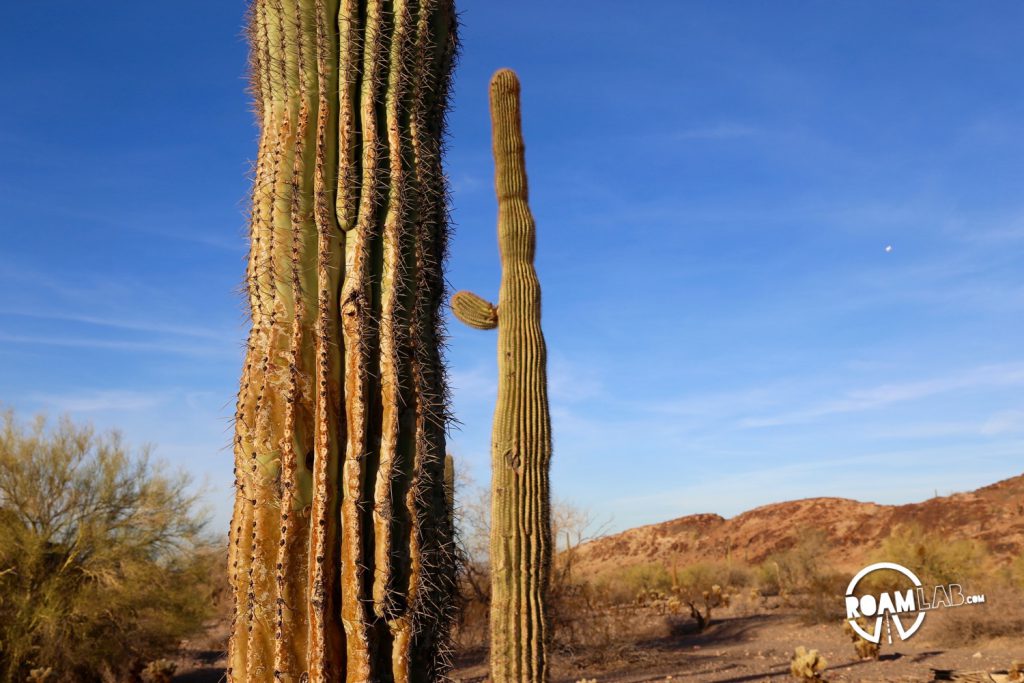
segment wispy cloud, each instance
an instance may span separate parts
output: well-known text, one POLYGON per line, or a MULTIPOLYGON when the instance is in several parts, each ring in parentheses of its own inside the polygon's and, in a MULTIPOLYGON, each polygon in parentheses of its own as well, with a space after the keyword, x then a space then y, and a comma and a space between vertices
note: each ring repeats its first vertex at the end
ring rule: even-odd
POLYGON ((475 400, 487 398, 493 398, 497 390, 497 382, 493 371, 483 367, 476 367, 471 369, 450 371, 448 379, 450 385, 455 395, 457 400, 475 400))
POLYGON ((38 319, 81 323, 111 328, 170 335, 222 340, 234 336, 230 331, 213 329, 208 327, 175 325, 155 322, 59 312, 43 312, 9 309, 0 309, 0 315, 4 315, 38 319))
MULTIPOLYGON (((5 204, 24 210, 30 209, 37 214, 42 213, 51 218, 77 225, 88 223, 104 229, 119 232, 129 232, 200 245, 216 249, 236 252, 245 250, 248 246, 239 220, 239 228, 233 232, 225 231, 218 226, 219 232, 212 230, 203 231, 182 229, 181 224, 197 224, 203 222, 198 216, 183 216, 173 228, 153 225, 151 217, 126 215, 119 219, 112 218, 109 214, 56 204, 45 206, 17 198, 10 192, 3 198, 5 204)), ((46 156, 36 153, 34 157, 46 156)), ((165 211, 163 217, 168 218, 165 211)))
POLYGON ((981 425, 979 430, 981 434, 988 436, 993 436, 1011 434, 1018 434, 1024 431, 1024 410, 1006 410, 997 412, 991 416, 981 425))
POLYGON ((489 180, 477 175, 469 173, 462 173, 451 180, 451 188, 454 193, 458 194, 471 193, 490 186, 489 180))
POLYGON ((68 336, 16 335, 0 333, 0 343, 53 346, 58 347, 140 352, 150 352, 171 353, 180 355, 203 356, 229 355, 232 345, 227 343, 207 346, 191 346, 153 342, 145 342, 76 338, 68 336))
POLYGON ((167 401, 167 396, 163 394, 128 390, 101 390, 76 393, 35 393, 29 396, 30 401, 59 412, 81 413, 104 412, 145 411, 156 407, 167 401))
POLYGON ((834 415, 870 411, 900 403, 913 401, 953 391, 1024 384, 1024 363, 1008 363, 1006 364, 981 366, 959 373, 926 380, 900 383, 889 383, 867 388, 848 391, 843 396, 787 413, 758 417, 743 418, 739 425, 744 428, 762 428, 811 422, 817 419, 834 415))
POLYGON ((766 504, 808 497, 840 497, 886 504, 900 504, 928 498, 938 492, 944 495, 959 491, 971 490, 1006 475, 1008 463, 1015 461, 1020 451, 1020 444, 1008 442, 995 445, 982 452, 960 444, 941 446, 873 451, 842 458, 821 458, 809 461, 787 462, 760 468, 742 467, 732 473, 720 470, 694 476, 685 485, 653 488, 646 494, 617 497, 607 501, 607 507, 622 514, 616 518, 616 528, 622 528, 638 522, 652 522, 699 512, 713 512, 729 516, 766 504), (957 466, 968 459, 977 464, 967 476, 957 466), (901 476, 924 473, 928 476, 901 476))
POLYGON ((772 382, 756 386, 725 390, 717 390, 702 392, 676 398, 670 398, 659 401, 647 401, 637 404, 638 408, 644 412, 681 417, 700 418, 722 418, 752 411, 768 409, 772 406, 778 405, 785 395, 791 393, 792 389, 787 382, 772 382))
POLYGON ((597 368, 597 364, 582 364, 571 360, 562 354, 553 353, 549 356, 548 375, 550 395, 552 403, 575 403, 604 396, 604 385, 597 368))

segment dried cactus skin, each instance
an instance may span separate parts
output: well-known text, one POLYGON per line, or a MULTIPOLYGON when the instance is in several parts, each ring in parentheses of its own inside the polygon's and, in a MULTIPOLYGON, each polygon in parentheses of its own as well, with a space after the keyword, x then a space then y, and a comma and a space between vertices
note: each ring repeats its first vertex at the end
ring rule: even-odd
POLYGON ((549 470, 552 448, 546 372, 546 348, 541 328, 540 286, 534 266, 536 229, 529 207, 521 121, 518 77, 511 70, 500 70, 491 78, 490 97, 498 206, 498 237, 503 268, 497 308, 470 292, 458 292, 452 299, 452 310, 463 323, 479 329, 498 328, 498 395, 492 436, 492 507, 490 553, 492 581, 490 620, 490 679, 496 683, 547 681, 549 637, 546 598, 551 561, 549 470))
POLYGON ((236 496, 230 533, 229 568, 235 607, 229 648, 230 681, 437 681, 450 667, 447 651, 456 566, 445 478, 446 387, 441 359, 443 267, 447 241, 447 191, 440 161, 449 82, 456 46, 453 0, 255 0, 250 9, 251 74, 260 134, 252 195, 247 278, 251 325, 237 403, 234 440, 236 496))

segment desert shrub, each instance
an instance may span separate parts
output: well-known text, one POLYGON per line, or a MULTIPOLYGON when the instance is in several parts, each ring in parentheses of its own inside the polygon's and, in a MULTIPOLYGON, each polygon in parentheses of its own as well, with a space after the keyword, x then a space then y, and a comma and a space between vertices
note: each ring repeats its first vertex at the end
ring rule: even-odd
POLYGON ((1012 562, 1009 568, 1010 580, 1013 586, 1020 590, 1024 591, 1024 554, 1021 554, 1012 562))
POLYGON ((843 616, 843 604, 842 599, 849 577, 833 569, 824 559, 824 552, 829 546, 828 539, 824 532, 811 528, 800 534, 798 541, 790 548, 767 558, 756 570, 756 582, 758 591, 765 596, 781 596, 786 603, 794 605, 801 610, 807 620, 818 623, 835 622, 843 616))
POLYGON ((715 585, 729 585, 730 572, 726 567, 718 563, 702 562, 686 566, 678 570, 673 569, 671 573, 672 581, 672 588, 675 593, 682 590, 702 592, 709 589, 715 585))
POLYGON ((457 599, 459 603, 458 615, 454 633, 460 652, 479 651, 487 646, 490 597, 489 544, 490 497, 488 489, 475 485, 466 468, 457 462, 455 466, 455 478, 453 484, 454 515, 458 553, 460 557, 460 569, 457 599))
POLYGON ((819 574, 811 580, 805 592, 793 601, 800 608, 805 620, 811 623, 834 623, 845 616, 845 609, 843 598, 849 580, 848 576, 824 567, 819 574))
POLYGON ((221 571, 222 554, 202 539, 203 519, 187 476, 170 474, 150 460, 146 451, 132 455, 116 433, 102 435, 64 419, 51 429, 41 417, 25 426, 8 410, 0 427, 0 681, 23 680, 47 669, 52 680, 69 681, 121 680, 173 649, 182 638, 198 629, 214 601, 211 573, 221 571))
POLYGON ((608 580, 612 595, 625 597, 629 601, 641 599, 648 595, 657 594, 664 595, 670 590, 673 584, 671 573, 664 565, 656 563, 642 563, 628 566, 617 572, 608 580))
MULTIPOLYGON (((732 562, 726 564, 722 571, 722 575, 719 581, 722 585, 727 586, 738 593, 742 589, 752 589, 756 592, 755 579, 755 572, 748 566, 732 562)), ((756 593, 760 598, 760 592, 756 593)))
POLYGON ((794 545, 786 550, 769 556, 759 567, 757 571, 758 588, 763 595, 789 595, 806 593, 818 584, 822 576, 830 573, 822 558, 824 550, 828 547, 828 540, 824 532, 816 529, 803 531, 794 545))
MULTIPOLYGON (((549 575, 548 610, 554 646, 561 651, 571 651, 584 642, 590 643, 605 626, 599 623, 597 601, 591 586, 574 570, 578 546, 603 534, 603 529, 586 510, 563 500, 555 500, 551 509, 552 534, 556 549, 549 575)), ((460 650, 464 652, 479 651, 487 646, 490 597, 489 537, 490 533, 490 488, 476 485, 465 469, 456 465, 455 496, 455 518, 461 566, 459 599, 460 607, 455 636, 460 650)))
MULTIPOLYGON (((936 533, 927 531, 916 524, 897 527, 882 544, 877 554, 877 560, 894 562, 910 569, 926 584, 938 584, 961 583, 982 577, 988 564, 986 547, 980 542, 964 539, 952 539, 936 533)), ((886 583, 885 572, 876 572, 876 581, 886 583)), ((878 588, 888 588, 880 584, 878 588)), ((891 577, 901 581, 900 577, 891 577)))
POLYGON ((1024 631, 1024 595, 1018 590, 1008 586, 988 585, 983 592, 987 601, 982 604, 961 606, 936 610, 927 616, 926 627, 929 639, 941 645, 954 647, 975 642, 988 641, 999 638, 1018 640, 1024 631))
POLYGON ((729 563, 704 562, 686 566, 681 570, 672 569, 672 583, 666 603, 669 612, 676 614, 687 614, 693 621, 697 632, 703 631, 711 622, 712 609, 728 606, 735 592, 748 584, 749 573, 729 563))

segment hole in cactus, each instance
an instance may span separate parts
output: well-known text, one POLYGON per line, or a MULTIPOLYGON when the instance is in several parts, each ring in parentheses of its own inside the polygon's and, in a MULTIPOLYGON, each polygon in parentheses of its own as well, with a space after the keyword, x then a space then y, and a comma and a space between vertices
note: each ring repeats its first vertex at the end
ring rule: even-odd
POLYGON ((308 471, 313 471, 314 461, 314 453, 312 449, 305 455, 305 466, 308 471))

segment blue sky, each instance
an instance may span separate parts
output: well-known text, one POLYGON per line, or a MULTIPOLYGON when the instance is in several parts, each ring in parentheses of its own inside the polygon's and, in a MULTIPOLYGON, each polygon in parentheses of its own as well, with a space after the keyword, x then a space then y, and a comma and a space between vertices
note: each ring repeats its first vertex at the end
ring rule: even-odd
MULTIPOLYGON (((1020 86, 1024 6, 1017 2, 651 1, 632 14, 620 3, 462 0, 463 54, 456 78, 447 169, 453 186, 455 230, 448 277, 453 286, 496 298, 499 277, 486 96, 487 77, 501 65, 520 71, 551 380, 555 492, 623 528, 705 510, 729 515, 772 501, 823 494, 904 503, 1021 474, 1024 443, 1024 91, 1020 86)), ((122 429, 133 443, 152 442, 160 456, 208 480, 218 528, 225 528, 231 495, 230 421, 245 329, 241 295, 246 198, 256 135, 245 91, 244 3, 183 0, 177 3, 6 3, 0 10, 0 87, 6 94, 0 118, 0 401, 26 415, 42 410, 122 429)), ((449 446, 480 483, 487 481, 490 422, 495 390, 495 336, 451 325, 449 357, 459 428, 449 446)))

